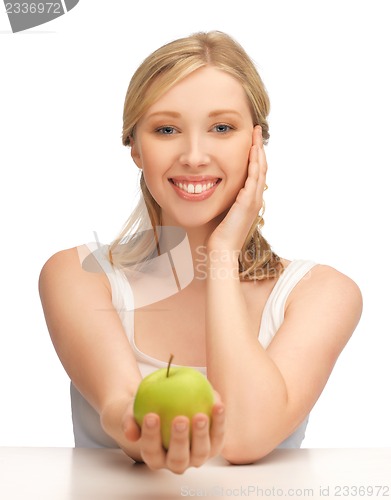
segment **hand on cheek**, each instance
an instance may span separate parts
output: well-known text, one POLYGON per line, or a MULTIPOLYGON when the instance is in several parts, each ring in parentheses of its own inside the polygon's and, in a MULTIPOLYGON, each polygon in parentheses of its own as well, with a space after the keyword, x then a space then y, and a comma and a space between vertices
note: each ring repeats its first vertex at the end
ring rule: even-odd
POLYGON ((240 251, 244 243, 246 237, 263 204, 263 193, 266 188, 266 181, 267 163, 263 145, 262 128, 258 125, 253 128, 252 144, 249 154, 249 158, 247 178, 243 187, 239 192, 234 203, 223 220, 211 235, 208 244, 209 249, 217 248, 235 251, 240 251))

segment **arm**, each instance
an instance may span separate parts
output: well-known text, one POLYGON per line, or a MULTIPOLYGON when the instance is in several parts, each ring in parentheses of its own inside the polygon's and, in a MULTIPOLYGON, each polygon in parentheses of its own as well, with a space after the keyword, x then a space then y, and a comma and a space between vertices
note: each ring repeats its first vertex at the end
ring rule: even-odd
POLYGON ((247 322, 248 314, 238 282, 225 283, 216 279, 208 285, 207 348, 208 376, 226 404, 227 429, 223 456, 234 463, 247 463, 257 460, 271 451, 297 428, 316 402, 324 387, 338 357, 353 331, 359 319, 361 311, 361 296, 357 287, 349 278, 326 266, 318 266, 311 271, 311 277, 297 285, 290 295, 283 324, 266 350, 259 343, 257 331, 247 322), (213 314, 220 309, 225 314, 213 314))
POLYGON ((139 370, 119 317, 112 304, 110 285, 104 273, 93 273, 84 271, 81 267, 77 248, 60 252, 51 257, 42 269, 39 281, 39 290, 49 332, 56 351, 66 371, 76 387, 100 415, 103 428, 133 459, 140 459, 138 444, 128 442, 121 430, 121 419, 134 396, 141 378, 139 370))
POLYGON ((174 419, 169 450, 165 452, 162 446, 158 415, 148 414, 140 430, 133 417, 133 400, 141 379, 141 374, 119 317, 111 302, 111 289, 105 273, 86 272, 81 268, 77 248, 59 252, 50 258, 43 268, 39 279, 39 289, 48 328, 55 348, 64 367, 75 386, 100 415, 102 427, 130 457, 137 461, 144 461, 150 468, 167 468, 174 472, 182 473, 187 467, 202 465, 209 457, 218 453, 222 446, 224 421, 223 405, 219 402, 214 405, 210 434, 207 415, 197 414, 190 423, 186 417, 179 416, 174 419), (188 427, 192 425, 192 441, 190 450, 188 427))
POLYGON ((349 278, 326 266, 318 266, 311 271, 311 278, 298 284, 290 295, 283 324, 266 351, 258 341, 258 331, 248 322, 249 315, 238 277, 237 252, 261 206, 267 166, 260 138, 254 133, 249 165, 248 179, 227 216, 214 232, 208 242, 209 254, 214 256, 210 259, 207 283, 207 296, 206 337, 208 377, 226 405, 226 435, 223 455, 233 463, 246 463, 254 461, 267 454, 295 430, 311 409, 322 391, 337 358, 355 328, 361 313, 361 295, 357 287, 349 278), (229 253, 233 258, 227 262, 229 253))

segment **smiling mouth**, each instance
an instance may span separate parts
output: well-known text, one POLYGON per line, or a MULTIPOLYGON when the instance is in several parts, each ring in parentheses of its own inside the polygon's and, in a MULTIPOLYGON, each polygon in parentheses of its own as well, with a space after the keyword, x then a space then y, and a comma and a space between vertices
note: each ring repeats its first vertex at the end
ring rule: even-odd
POLYGON ((176 180, 170 177, 169 181, 182 191, 189 194, 200 194, 210 190, 215 186, 223 179, 217 178, 213 180, 203 181, 184 181, 176 180))

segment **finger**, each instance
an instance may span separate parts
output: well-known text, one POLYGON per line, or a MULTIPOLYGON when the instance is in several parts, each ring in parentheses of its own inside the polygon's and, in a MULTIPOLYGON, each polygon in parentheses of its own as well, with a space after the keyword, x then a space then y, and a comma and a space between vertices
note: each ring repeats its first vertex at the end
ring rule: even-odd
POLYGON ((141 434, 141 430, 139 426, 137 424, 132 415, 126 415, 123 420, 122 424, 122 428, 126 438, 131 441, 136 441, 140 438, 141 434))
POLYGON ((191 444, 190 465, 197 467, 201 466, 209 457, 211 447, 209 435, 209 420, 207 415, 201 413, 195 415, 192 420, 192 435, 191 444))
POLYGON ((266 175, 268 167, 265 150, 263 146, 257 146, 257 154, 258 160, 257 158, 260 167, 260 171, 266 175))
POLYGON ((221 404, 222 404, 222 402, 220 394, 214 389, 213 388, 214 400, 214 404, 218 403, 221 404))
POLYGON ((254 127, 253 131, 252 146, 250 150, 249 163, 249 167, 252 165, 259 167, 252 170, 256 172, 256 176, 259 177, 259 170, 263 170, 266 164, 266 159, 263 148, 263 143, 262 128, 258 125, 254 127))
POLYGON ((263 147, 263 141, 262 128, 260 125, 256 125, 253 130, 253 145, 263 147))
POLYGON ((165 459, 165 453, 162 444, 160 425, 160 420, 157 414, 150 413, 146 415, 143 420, 140 447, 140 451, 143 461, 152 469, 158 469, 164 467, 165 459))
POLYGON ((179 474, 183 473, 188 468, 190 460, 190 450, 189 427, 189 418, 182 416, 174 417, 171 428, 171 433, 169 447, 166 458, 166 466, 173 472, 179 474))
MULTIPOLYGON (((242 202, 246 200, 249 207, 254 207, 254 201, 256 206, 260 205, 263 199, 259 199, 259 187, 260 183, 264 178, 263 174, 261 177, 260 149, 258 145, 253 145, 250 151, 248 170, 248 175, 243 189, 243 193, 239 193, 238 200, 242 202)), ((262 186, 262 192, 263 190, 263 184, 262 186)))
POLYGON ((267 189, 266 184, 266 175, 268 167, 265 152, 263 148, 258 147, 257 152, 259 168, 259 174, 257 184, 257 196, 262 202, 263 198, 263 192, 267 189))
POLYGON ((266 181, 267 163, 266 156, 263 144, 262 128, 258 125, 254 127, 253 134, 253 145, 250 154, 249 175, 252 175, 256 181, 256 191, 255 198, 257 206, 261 207, 263 203, 263 193, 266 189, 266 181))
POLYGON ((248 178, 252 178, 256 181, 258 180, 260 168, 260 163, 259 146, 255 145, 253 145, 250 150, 249 160, 248 173, 248 178))
POLYGON ((262 146, 263 141, 262 134, 262 129, 258 124, 253 130, 252 145, 249 152, 249 159, 247 177, 245 184, 240 194, 239 199, 243 199, 244 196, 250 196, 249 200, 253 203, 253 199, 252 197, 256 195, 259 182, 260 173, 261 167, 264 168, 264 162, 261 166, 260 159, 260 155, 259 151, 262 146))
POLYGON ((211 457, 218 455, 221 451, 223 447, 224 442, 225 428, 225 409, 223 403, 217 403, 213 406, 212 413, 212 419, 210 431, 211 448, 210 453, 211 457))

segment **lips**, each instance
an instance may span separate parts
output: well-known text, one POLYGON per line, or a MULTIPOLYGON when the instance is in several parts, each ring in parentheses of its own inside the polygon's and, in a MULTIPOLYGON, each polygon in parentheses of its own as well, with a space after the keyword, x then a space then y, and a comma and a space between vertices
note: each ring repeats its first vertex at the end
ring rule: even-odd
POLYGON ((169 181, 173 186, 176 192, 184 199, 201 200, 205 199, 212 195, 217 186, 220 182, 221 178, 207 176, 203 177, 178 177, 170 178, 169 181))

